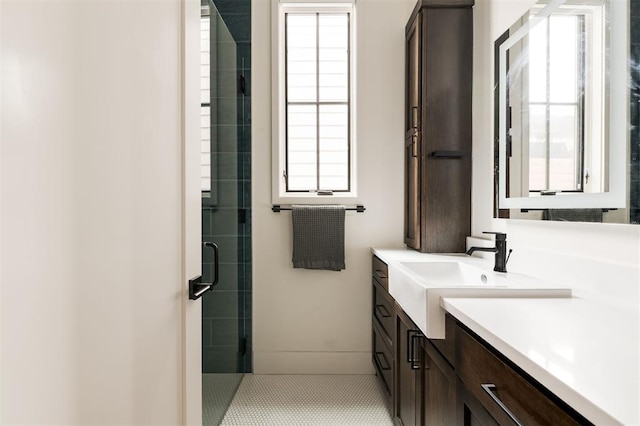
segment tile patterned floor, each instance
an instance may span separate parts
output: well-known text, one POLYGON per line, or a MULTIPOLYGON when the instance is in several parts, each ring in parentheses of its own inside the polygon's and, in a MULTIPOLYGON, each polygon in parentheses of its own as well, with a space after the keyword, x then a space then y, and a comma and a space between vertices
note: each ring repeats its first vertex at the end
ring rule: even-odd
POLYGON ((219 426, 232 399, 242 379, 243 374, 202 374, 203 420, 203 426, 219 426))
POLYGON ((349 426, 353 425, 380 426, 394 426, 387 408, 385 397, 378 378, 372 375, 256 375, 246 374, 243 379, 229 408, 221 424, 223 426, 349 426))

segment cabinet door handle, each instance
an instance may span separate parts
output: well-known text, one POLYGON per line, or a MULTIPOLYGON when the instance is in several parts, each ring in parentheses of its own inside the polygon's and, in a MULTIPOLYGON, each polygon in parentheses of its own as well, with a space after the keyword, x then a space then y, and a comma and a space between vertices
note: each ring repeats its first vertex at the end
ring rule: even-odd
POLYGON ((379 364, 381 369, 386 371, 391 369, 390 365, 387 360, 385 354, 382 352, 375 352, 375 357, 378 364, 379 364), (384 360, 384 366, 382 361, 382 360, 384 360), (381 360, 380 356, 381 354, 382 358, 381 360))
POLYGON ((417 129, 418 127, 418 113, 419 111, 417 106, 413 106, 412 109, 411 115, 412 127, 413 129, 417 129))
POLYGON ((416 331, 411 337, 412 360, 411 365, 411 369, 416 370, 420 369, 420 356, 416 354, 416 347, 420 346, 415 342, 421 339, 421 335, 419 331, 416 331))
POLYGON ((420 368, 419 361, 418 357, 415 354, 415 340, 421 337, 420 331, 416 330, 407 330, 407 363, 409 363, 411 368, 415 370, 420 368))
POLYGON ((488 394, 491 398, 507 415, 512 421, 515 425, 519 426, 523 425, 521 421, 511 412, 495 393, 497 387, 493 384, 481 384, 482 389, 488 394))
POLYGON ((380 304, 376 304, 376 308, 380 313, 383 318, 387 318, 391 316, 391 315, 384 305, 380 304))

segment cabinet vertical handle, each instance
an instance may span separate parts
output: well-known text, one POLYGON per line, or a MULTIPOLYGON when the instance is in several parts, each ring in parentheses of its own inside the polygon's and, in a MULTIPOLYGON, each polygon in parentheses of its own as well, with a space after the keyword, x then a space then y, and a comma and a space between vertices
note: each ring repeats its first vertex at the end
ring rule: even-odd
POLYGON ((410 365, 411 369, 419 369, 420 367, 418 358, 415 354, 415 340, 420 338, 420 331, 416 330, 407 330, 407 361, 410 365))
POLYGON ((413 129, 417 129, 418 127, 418 106, 413 106, 411 110, 411 126, 413 129))
POLYGON ((482 389, 486 392, 497 405, 504 411, 514 424, 518 426, 522 426, 523 424, 506 406, 495 393, 497 387, 493 384, 481 384, 482 389))
POLYGON ((415 342, 421 338, 421 336, 420 332, 416 331, 416 333, 411 336, 412 356, 411 369, 416 370, 420 369, 420 356, 416 354, 416 349, 419 345, 415 342))

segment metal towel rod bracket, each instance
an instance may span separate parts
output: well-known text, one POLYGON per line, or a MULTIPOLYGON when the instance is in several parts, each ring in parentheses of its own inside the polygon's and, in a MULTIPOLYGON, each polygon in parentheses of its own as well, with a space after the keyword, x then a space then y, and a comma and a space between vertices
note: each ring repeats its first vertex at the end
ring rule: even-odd
MULTIPOLYGON (((272 211, 278 213, 282 211, 291 210, 293 209, 290 207, 282 207, 282 206, 278 204, 274 204, 272 207, 272 211)), ((349 207, 344 210, 351 211, 355 211, 359 213, 363 213, 366 209, 363 205, 358 205, 355 207, 349 207)))

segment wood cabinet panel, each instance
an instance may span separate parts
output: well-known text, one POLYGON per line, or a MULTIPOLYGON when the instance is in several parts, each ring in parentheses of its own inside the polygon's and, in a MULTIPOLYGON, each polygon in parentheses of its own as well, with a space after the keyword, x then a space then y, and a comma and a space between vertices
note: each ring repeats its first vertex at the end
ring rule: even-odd
POLYGON ((421 334, 418 328, 396 303, 396 328, 394 344, 394 349, 396 374, 394 410, 394 417, 398 419, 403 426, 414 426, 418 425, 421 404, 419 390, 419 352, 416 344, 420 343, 418 339, 421 334))
POLYGON ((387 393, 390 405, 390 411, 392 411, 395 382, 394 348, 393 337, 395 330, 395 301, 388 292, 388 266, 381 260, 377 257, 373 255, 372 262, 372 360, 377 374, 380 378, 387 393))
POLYGON ((456 372, 462 381, 476 398, 499 424, 509 425, 514 423, 510 415, 518 419, 522 425, 582 425, 590 423, 568 408, 558 405, 559 401, 552 401, 549 391, 543 392, 540 385, 534 387, 533 379, 524 376, 491 351, 465 330, 458 326, 456 340, 456 372), (500 406, 498 399, 504 406, 500 406))
POLYGON ((462 426, 499 426, 499 425, 482 405, 458 378, 456 388, 457 386, 457 425, 462 426))
POLYGON ((454 2, 420 1, 406 29, 406 46, 405 161, 405 245, 424 252, 461 252, 465 250, 466 236, 470 234, 471 212, 471 116, 473 27, 472 0, 454 2))
POLYGON ((421 411, 421 425, 430 426, 452 425, 456 424, 456 376, 452 367, 436 349, 429 340, 424 338, 421 345, 422 353, 421 367, 422 365, 422 383, 423 387, 421 393, 423 397, 421 411))
POLYGON ((377 256, 373 256, 372 265, 372 271, 373 279, 379 283, 384 289, 388 291, 388 266, 381 260, 377 256))
POLYGON ((388 346, 392 345, 391 337, 394 331, 395 315, 394 300, 384 288, 374 280, 373 289, 374 296, 373 299, 373 316, 379 323, 388 338, 388 346))
POLYGON ((389 396, 392 394, 394 373, 393 364, 393 354, 392 347, 388 344, 387 339, 383 332, 374 319, 373 326, 373 353, 372 351, 373 362, 378 375, 382 380, 387 392, 389 396))

